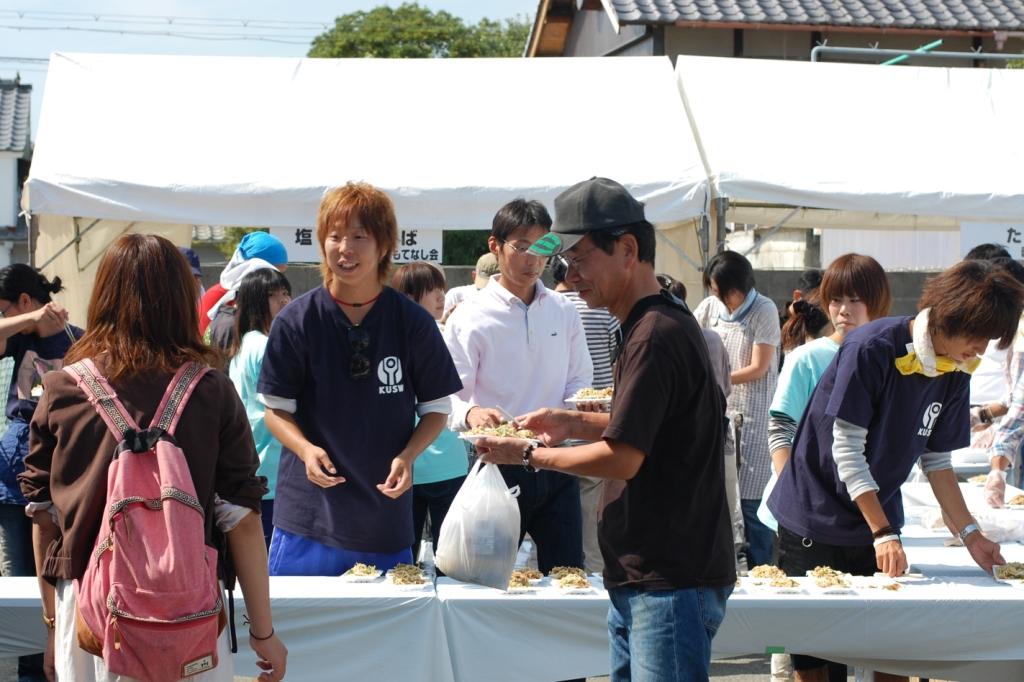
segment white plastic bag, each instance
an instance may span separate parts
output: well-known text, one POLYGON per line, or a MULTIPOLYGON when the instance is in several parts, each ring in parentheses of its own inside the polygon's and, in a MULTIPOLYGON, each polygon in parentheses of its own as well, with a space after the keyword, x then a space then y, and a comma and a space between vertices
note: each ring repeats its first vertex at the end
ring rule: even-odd
POLYGON ((441 527, 435 555, 435 565, 448 576, 461 581, 483 585, 503 590, 507 588, 513 569, 519 542, 520 526, 520 513, 516 498, 519 492, 518 487, 508 488, 497 466, 477 460, 454 499, 441 527))

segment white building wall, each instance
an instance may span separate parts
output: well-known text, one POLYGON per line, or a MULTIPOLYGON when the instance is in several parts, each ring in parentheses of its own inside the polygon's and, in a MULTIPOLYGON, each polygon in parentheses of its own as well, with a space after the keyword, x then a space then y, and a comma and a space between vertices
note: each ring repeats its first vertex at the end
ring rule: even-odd
POLYGON ((0 152, 0 228, 10 228, 16 225, 18 212, 18 193, 17 178, 18 155, 11 153, 0 152))
POLYGON ((855 252, 873 257, 887 270, 939 270, 947 268, 960 260, 960 233, 956 231, 855 230, 835 229, 822 229, 820 242, 822 267, 826 267, 835 258, 846 253, 855 252))

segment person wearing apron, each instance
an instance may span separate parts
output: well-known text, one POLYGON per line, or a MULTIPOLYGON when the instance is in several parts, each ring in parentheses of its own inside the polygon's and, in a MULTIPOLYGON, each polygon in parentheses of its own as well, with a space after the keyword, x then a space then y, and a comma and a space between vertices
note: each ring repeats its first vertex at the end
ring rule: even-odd
POLYGON ((732 370, 731 375, 732 391, 726 402, 730 419, 742 414, 742 436, 737 449, 740 456, 740 494, 747 546, 747 564, 751 567, 771 562, 775 534, 757 518, 756 512, 771 470, 767 433, 770 403, 776 389, 780 332, 778 310, 770 299, 758 293, 754 287, 753 269, 749 261, 738 252, 725 251, 712 258, 704 272, 704 284, 713 294, 698 305, 694 315, 701 326, 719 334, 728 352, 732 370))

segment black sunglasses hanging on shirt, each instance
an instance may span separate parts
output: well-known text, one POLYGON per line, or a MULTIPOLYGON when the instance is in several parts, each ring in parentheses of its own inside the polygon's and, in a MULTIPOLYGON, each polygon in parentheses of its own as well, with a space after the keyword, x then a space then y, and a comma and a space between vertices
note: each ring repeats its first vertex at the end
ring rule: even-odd
POLYGON ((363 380, 370 374, 371 363, 368 353, 371 343, 369 333, 360 326, 347 327, 347 340, 350 352, 349 375, 351 380, 363 380))

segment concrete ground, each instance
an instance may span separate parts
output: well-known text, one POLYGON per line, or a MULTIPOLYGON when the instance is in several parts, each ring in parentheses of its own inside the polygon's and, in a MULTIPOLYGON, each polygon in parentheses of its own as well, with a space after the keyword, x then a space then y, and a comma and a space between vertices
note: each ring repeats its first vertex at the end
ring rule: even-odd
MULTIPOLYGON (((711 678, 717 682, 768 682, 770 669, 768 659, 764 657, 740 657, 713 662, 711 678)), ((16 659, 6 658, 0 658, 0 682, 17 682, 16 668, 16 659)), ((590 678, 589 682, 607 682, 608 677, 590 678)))

